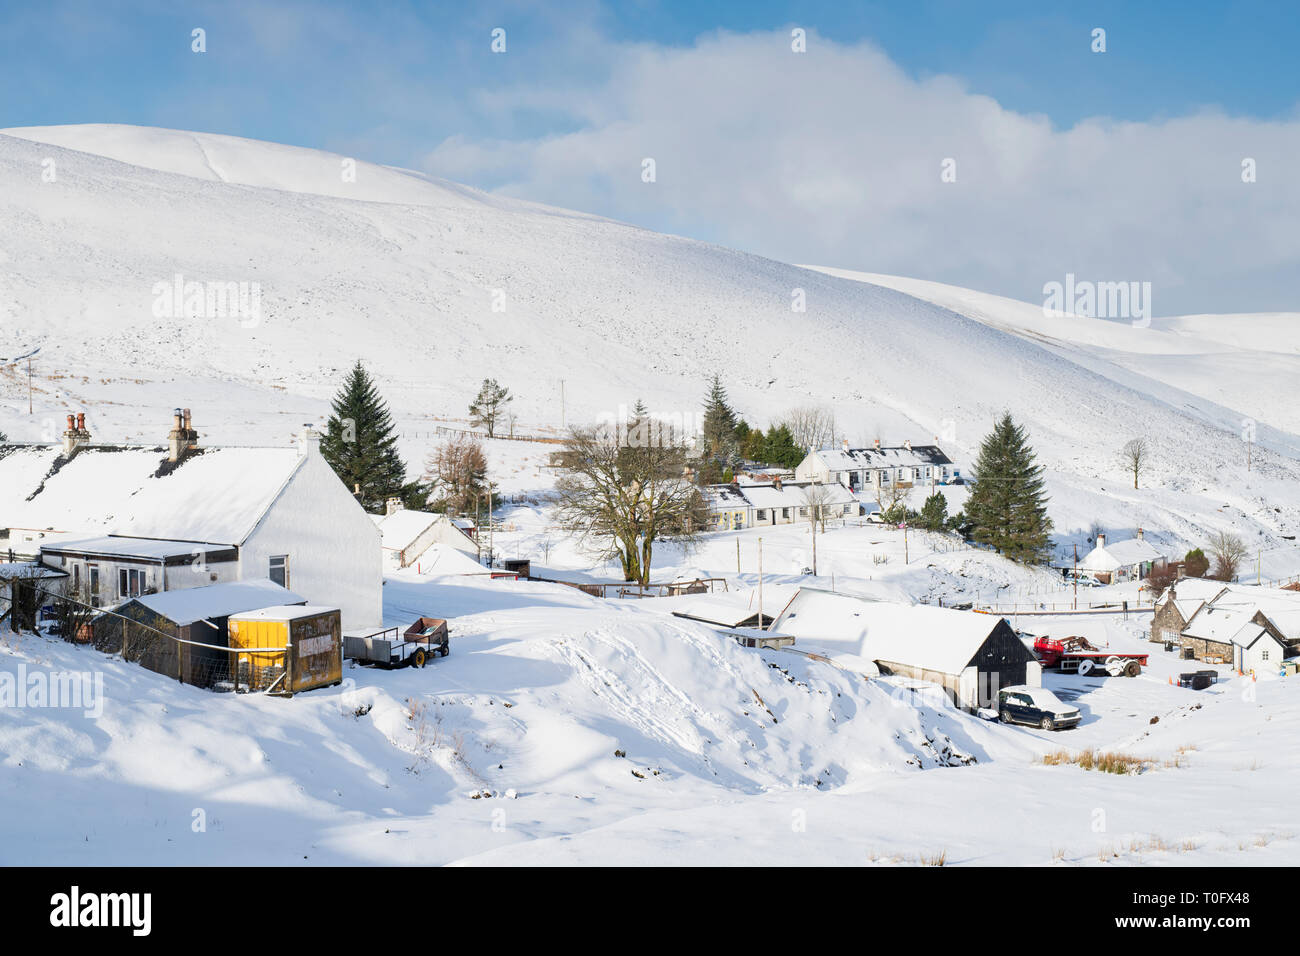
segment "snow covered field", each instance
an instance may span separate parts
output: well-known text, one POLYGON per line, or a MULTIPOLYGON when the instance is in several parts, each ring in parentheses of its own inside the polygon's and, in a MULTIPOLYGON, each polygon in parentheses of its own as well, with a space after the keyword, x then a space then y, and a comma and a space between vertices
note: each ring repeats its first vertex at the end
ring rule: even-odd
MULTIPOLYGON (((173 405, 189 406, 205 443, 285 445, 305 421, 322 422, 344 369, 363 358, 390 404, 413 472, 489 374, 516 393, 520 432, 545 436, 643 398, 655 412, 694 414, 718 363, 738 409, 754 424, 810 401, 832 405, 850 442, 940 440, 967 467, 995 415, 1012 410, 1046 466, 1059 556, 1084 543, 1095 522, 1119 539, 1137 529, 1174 555, 1223 528, 1244 536, 1252 552, 1243 580, 1300 575, 1300 433, 1295 432, 1296 315, 1156 318, 1149 327, 1045 315, 1039 306, 903 278, 803 268, 360 162, 355 183, 339 180, 340 156, 207 134, 101 126, 0 131, 0 354, 40 347, 28 416, 26 367, 0 365, 0 429, 16 440, 55 440, 65 413, 84 410, 95 440, 163 441, 173 405), (257 322, 155 314, 153 289, 173 278, 261 284, 257 322), (1139 433, 1153 445, 1152 468, 1136 490, 1115 453, 1139 433), (805 291, 809 310, 791 321, 791 292, 805 291), (56 161, 58 181, 36 184, 43 159, 56 161)), ((1300 681, 1230 676, 1203 692, 1175 686, 1184 664, 1145 640, 1149 611, 1121 617, 1009 616, 1018 628, 1153 654, 1139 679, 1045 676, 1045 684, 1084 712, 1079 729, 1055 734, 983 721, 900 687, 788 651, 752 650, 670 613, 682 599, 600 600, 560 584, 487 579, 461 554, 430 552, 415 569, 388 570, 384 604, 388 624, 426 613, 451 619, 452 655, 421 670, 345 669, 346 684, 285 699, 207 693, 60 640, 0 633, 0 672, 101 674, 103 713, 88 718, 81 707, 0 707, 0 863, 688 863, 763 863, 1115 865, 1297 864, 1296 740, 1300 681), (1043 763, 1045 754, 1091 747, 1144 759, 1144 772, 1124 776, 1043 763)), ((1060 608, 1074 597, 1053 571, 1024 568, 947 538, 852 521, 817 535, 816 577, 806 524, 706 535, 695 550, 660 545, 652 579, 722 578, 731 600, 756 603, 761 537, 766 612, 805 584, 905 602, 1060 608)), ((495 439, 484 444, 501 498, 492 543, 497 556, 531 558, 535 575, 564 581, 616 581, 617 571, 553 526, 548 444, 495 439)), ((1079 590, 1079 602, 1149 601, 1134 585, 1079 590)))
MULTIPOLYGON (((944 853, 948 864, 1112 865, 1295 864, 1300 817, 1291 796, 1300 779, 1293 746, 1300 682, 1231 679, 1200 692, 1169 685, 1180 663, 1155 649, 1151 668, 1138 679, 1047 676, 1046 684, 1085 713, 1079 729, 1056 733, 989 722, 791 652, 747 650, 697 624, 668 616, 652 602, 602 602, 562 585, 401 573, 385 586, 389 612, 396 622, 430 609, 452 617, 453 653, 423 670, 345 669, 346 684, 285 699, 211 694, 56 640, 25 636, 0 648, 4 671, 102 671, 105 701, 98 720, 72 709, 0 710, 1 863, 367 863, 918 863, 944 853), (1124 776, 1040 763, 1045 753, 1088 747, 1120 750, 1151 761, 1144 773, 1124 776)), ((1036 618, 1036 633, 1080 633, 1116 647, 1140 647, 1142 620, 1036 618)))

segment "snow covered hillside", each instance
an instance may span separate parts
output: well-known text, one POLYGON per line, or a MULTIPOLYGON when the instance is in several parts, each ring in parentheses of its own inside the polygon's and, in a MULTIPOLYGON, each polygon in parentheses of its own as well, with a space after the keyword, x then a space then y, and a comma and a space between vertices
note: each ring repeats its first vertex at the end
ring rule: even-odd
MULTIPOLYGON (((303 421, 320 420, 345 368, 358 357, 369 363, 394 409, 409 460, 422 461, 437 421, 460 418, 481 378, 491 375, 514 390, 521 431, 558 430, 562 418, 581 422, 643 397, 654 411, 685 416, 697 412, 708 376, 720 369, 740 412, 758 423, 808 401, 833 405, 849 441, 943 438, 944 447, 968 462, 995 415, 1008 408, 1026 424, 1049 473, 1054 517, 1063 545, 1097 521, 1117 532, 1143 525, 1175 548, 1202 540, 1208 529, 1232 528, 1260 547, 1279 547, 1300 521, 1293 415, 1270 411, 1265 396, 1293 375, 1294 356, 1280 355, 1240 376, 1243 389, 1193 387, 1227 362, 1245 370, 1255 355, 1222 344, 1214 355, 1199 350, 1209 331, 1178 348, 1149 349, 1150 369, 1115 358, 1104 341, 1088 348, 1031 332, 1028 323, 960 313, 970 302, 928 302, 926 291, 826 274, 582 214, 486 194, 415 173, 358 162, 316 151, 206 134, 112 126, 13 129, 0 133, 0 356, 41 347, 34 369, 35 415, 27 417, 25 365, 0 365, 0 428, 16 439, 55 438, 65 411, 83 409, 98 440, 159 440, 167 408, 190 406, 203 439, 214 444, 282 444, 303 421), (255 320, 158 315, 156 289, 179 276, 186 281, 258 283, 261 305, 255 320), (1142 490, 1133 491, 1115 452, 1137 432, 1154 444, 1153 471, 1142 490), (1259 423, 1251 472, 1246 472, 1241 420, 1251 414, 1259 423), (806 297, 806 312, 791 311, 797 289, 806 297)), ((1213 325, 1187 319, 1153 328, 1162 343, 1213 325)))

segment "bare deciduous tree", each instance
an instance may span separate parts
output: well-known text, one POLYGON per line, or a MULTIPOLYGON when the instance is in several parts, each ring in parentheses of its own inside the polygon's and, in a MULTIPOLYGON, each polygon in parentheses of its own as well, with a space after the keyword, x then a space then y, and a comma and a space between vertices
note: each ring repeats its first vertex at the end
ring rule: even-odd
POLYGON ((876 486, 876 500, 882 518, 899 509, 906 510, 912 489, 910 485, 895 481, 882 479, 876 486))
POLYGON ((1135 438, 1125 443, 1120 452, 1120 456, 1127 469, 1131 471, 1133 477, 1134 489, 1138 488, 1139 473, 1147 468, 1149 461, 1149 446, 1144 438, 1135 438))
MULTIPOLYGON (((670 540, 691 544, 708 525, 708 509, 698 488, 683 476, 688 463, 686 446, 674 435, 663 436, 660 441, 632 445, 622 440, 616 428, 573 428, 560 459, 560 475, 556 483, 558 524, 595 546, 602 555, 619 558, 625 580, 648 585, 655 543, 670 540)), ((635 433, 635 421, 627 432, 635 433)))
POLYGON ((1236 576, 1241 563, 1248 555, 1247 546, 1239 537, 1229 532, 1219 531, 1210 538, 1208 549, 1214 563, 1212 578, 1222 581, 1232 581, 1236 576))
POLYGON ((783 422, 789 430, 797 446, 803 450, 827 448, 834 444, 836 433, 836 423, 833 411, 827 407, 813 406, 801 406, 789 410, 784 417, 783 422))
MULTIPOLYGON (((817 530, 824 532, 826 519, 832 516, 830 512, 831 502, 834 496, 830 486, 820 483, 816 483, 806 486, 803 490, 803 495, 807 503, 806 508, 809 523, 817 525, 817 530)), ((835 517, 843 514, 842 509, 837 506, 834 513, 835 517)))
POLYGON ((430 499, 436 509, 464 513, 473 508, 476 498, 487 493, 489 485, 487 477, 487 462, 481 443, 470 435, 455 435, 431 452, 425 462, 425 478, 431 485, 430 499))

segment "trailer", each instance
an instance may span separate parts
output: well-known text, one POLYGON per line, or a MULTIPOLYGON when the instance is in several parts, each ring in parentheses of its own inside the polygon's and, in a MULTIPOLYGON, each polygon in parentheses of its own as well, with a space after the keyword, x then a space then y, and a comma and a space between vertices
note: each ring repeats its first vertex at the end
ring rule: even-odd
POLYGON ((344 637, 343 655, 345 659, 387 668, 406 666, 423 667, 435 655, 448 656, 450 648, 447 620, 421 616, 417 621, 400 633, 396 626, 367 635, 350 635, 344 637))
POLYGON ((1046 637, 1037 637, 1033 646, 1034 652, 1044 667, 1057 669, 1062 672, 1084 675, 1105 673, 1114 676, 1137 677, 1148 663, 1149 654, 1139 652, 1127 652, 1098 648, 1083 637, 1074 636, 1059 640, 1046 637))

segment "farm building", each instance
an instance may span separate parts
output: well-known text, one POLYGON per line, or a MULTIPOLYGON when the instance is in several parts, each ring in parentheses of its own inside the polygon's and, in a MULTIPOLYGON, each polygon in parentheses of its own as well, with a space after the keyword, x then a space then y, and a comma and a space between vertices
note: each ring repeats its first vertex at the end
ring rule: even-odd
POLYGON ((254 689, 274 693, 290 694, 342 682, 342 629, 339 609, 320 605, 281 605, 230 615, 228 619, 229 644, 234 652, 239 684, 254 689))
POLYGON ((1177 643, 1184 628, 1201 606, 1221 593, 1225 587, 1223 582, 1194 578, 1183 578, 1168 587, 1156 602, 1149 638, 1152 642, 1164 643, 1168 642, 1177 643))
POLYGON ((956 705, 971 711, 996 702, 998 688, 1016 685, 1041 685, 1041 666, 1003 617, 922 605, 909 605, 870 600, 811 588, 802 588, 773 624, 771 629, 797 638, 804 647, 827 651, 846 665, 870 664, 882 675, 896 675, 938 684, 956 705))
POLYGON ((1145 539, 1143 529, 1139 528, 1134 538, 1108 544, 1106 534, 1099 533, 1093 550, 1078 563, 1078 570, 1092 575, 1105 585, 1145 578, 1152 568, 1163 565, 1167 559, 1145 539))
POLYGON ((299 605, 307 603, 304 598, 266 579, 224 583, 139 596, 116 608, 113 615, 102 615, 94 624, 95 643, 102 650, 117 652, 149 669, 195 686, 208 687, 230 678, 230 655, 204 645, 229 646, 227 624, 230 616, 274 605, 299 605), (143 628, 132 628, 132 620, 178 639, 173 642, 143 628))
POLYGON ((475 556, 479 551, 475 541, 446 515, 406 509, 390 503, 388 514, 372 516, 382 535, 381 545, 385 554, 400 567, 415 565, 432 544, 441 544, 475 556))
POLYGON ((83 422, 70 422, 62 444, 9 444, 0 449, 0 527, 8 529, 11 548, 48 554, 58 568, 73 556, 54 550, 71 539, 110 538, 96 547, 121 550, 123 537, 137 539, 135 554, 86 551, 72 562, 83 586, 96 577, 102 590, 122 591, 122 571, 127 570, 126 591, 169 590, 217 581, 268 578, 313 600, 338 605, 348 628, 378 627, 382 617, 382 558, 379 529, 320 455, 318 435, 308 428, 296 448, 201 447, 187 412, 177 411, 165 443, 154 445, 93 445, 83 422), (178 560, 187 555, 223 555, 223 561, 206 562, 207 574, 191 574, 166 560, 178 560))
MULTIPOLYGON (((1290 658, 1300 653, 1300 594, 1279 589, 1236 585, 1226 585, 1211 599, 1205 602, 1189 620, 1180 635, 1180 641, 1185 653, 1201 660, 1234 663, 1238 658, 1238 649, 1245 641, 1247 649, 1253 645, 1256 637, 1254 627, 1262 628, 1282 649, 1285 658, 1290 658)), ((1270 649, 1266 641, 1255 653, 1261 653, 1270 649)))
POLYGON ((881 487, 897 485, 903 487, 946 484, 960 480, 960 470, 938 445, 913 445, 909 440, 900 446, 881 446, 879 439, 869 448, 851 448, 846 439, 839 448, 826 448, 810 452, 794 471, 797 479, 838 483, 854 492, 872 493, 881 487))

